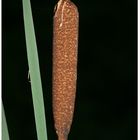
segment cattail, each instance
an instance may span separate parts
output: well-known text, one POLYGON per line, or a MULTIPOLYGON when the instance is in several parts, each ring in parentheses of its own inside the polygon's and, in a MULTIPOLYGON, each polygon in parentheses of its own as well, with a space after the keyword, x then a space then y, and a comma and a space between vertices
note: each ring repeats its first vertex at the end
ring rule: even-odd
POLYGON ((78 21, 79 17, 77 7, 69 0, 59 0, 56 7, 55 11, 54 20, 53 41, 53 110, 54 120, 56 132, 58 136, 58 140, 67 140, 67 139, 70 129, 73 117, 74 108, 75 100, 76 89, 77 69, 77 60, 78 38, 78 21))

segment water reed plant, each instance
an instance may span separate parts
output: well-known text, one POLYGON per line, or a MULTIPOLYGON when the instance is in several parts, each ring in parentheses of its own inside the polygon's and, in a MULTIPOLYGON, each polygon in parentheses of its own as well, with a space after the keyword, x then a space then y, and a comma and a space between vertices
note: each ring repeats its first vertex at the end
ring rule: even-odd
MULTIPOLYGON (((76 92, 77 67, 78 42, 78 28, 79 16, 77 8, 70 0, 59 0, 56 6, 54 18, 53 39, 53 97, 53 112, 56 132, 58 136, 58 140, 67 140, 70 130, 73 118, 74 109, 76 92)), ((45 112, 45 108, 44 103, 42 86, 40 72, 38 53, 33 21, 31 6, 30 0, 22 0, 23 10, 23 14, 25 34, 26 46, 28 63, 29 67, 29 71, 31 86, 33 105, 34 110, 35 120, 37 135, 37 140, 48 140, 47 135, 46 119, 45 112)), ((8 130, 7 128, 4 110, 3 111, 3 140, 9 140, 8 130)))

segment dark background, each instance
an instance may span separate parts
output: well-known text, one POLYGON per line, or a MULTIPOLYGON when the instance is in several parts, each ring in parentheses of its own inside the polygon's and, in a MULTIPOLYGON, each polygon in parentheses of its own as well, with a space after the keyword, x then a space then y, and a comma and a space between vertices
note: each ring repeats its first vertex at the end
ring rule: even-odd
MULTIPOLYGON (((80 16, 79 31, 78 75, 76 104, 74 118, 70 134, 69 135, 69 140, 136 140, 137 136, 137 55, 137 0, 74 0, 73 1, 78 7, 80 16)), ((32 98, 31 93, 30 84, 27 77, 28 73, 28 67, 25 42, 24 26, 23 22, 22 1, 20 0, 3 0, 2 3, 2 55, 2 82, 3 92, 2 96, 10 135, 10 140, 37 140, 33 110, 32 98)), ((31 0, 37 42, 39 55, 41 72, 46 112, 48 135, 49 140, 56 140, 56 135, 54 130, 53 121, 51 100, 52 100, 51 90, 52 64, 52 34, 53 10, 57 0, 31 0)))

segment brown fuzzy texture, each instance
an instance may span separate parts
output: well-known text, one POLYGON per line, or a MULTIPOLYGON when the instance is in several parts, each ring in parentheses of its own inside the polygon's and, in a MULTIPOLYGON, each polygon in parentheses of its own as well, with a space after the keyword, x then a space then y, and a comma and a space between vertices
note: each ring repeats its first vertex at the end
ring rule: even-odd
POLYGON ((55 12, 54 19, 53 43, 53 111, 55 124, 56 132, 58 136, 59 140, 67 140, 68 133, 69 133, 73 117, 74 108, 76 91, 77 68, 77 60, 78 38, 78 20, 79 20, 77 8, 70 0, 60 0, 57 5, 55 12))

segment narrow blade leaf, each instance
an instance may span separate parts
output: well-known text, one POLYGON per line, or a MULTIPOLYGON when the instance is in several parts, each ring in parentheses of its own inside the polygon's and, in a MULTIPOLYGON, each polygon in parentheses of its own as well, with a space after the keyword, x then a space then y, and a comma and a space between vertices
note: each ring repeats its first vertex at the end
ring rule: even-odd
POLYGON ((35 117, 36 127, 38 140, 47 140, 47 132, 45 116, 44 104, 42 87, 41 80, 39 65, 38 55, 37 50, 36 40, 35 35, 33 21, 31 7, 30 0, 22 0, 23 4, 23 9, 24 23, 25 31, 26 43, 27 53, 29 68, 31 83, 32 94, 34 111, 35 117))

